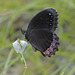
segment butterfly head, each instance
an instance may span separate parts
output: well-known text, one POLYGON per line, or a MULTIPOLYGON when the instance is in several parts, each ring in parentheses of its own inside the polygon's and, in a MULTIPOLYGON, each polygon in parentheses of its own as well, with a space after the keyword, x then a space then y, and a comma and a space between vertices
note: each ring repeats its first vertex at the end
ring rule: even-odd
POLYGON ((26 33, 26 31, 21 29, 22 34, 25 35, 26 33))

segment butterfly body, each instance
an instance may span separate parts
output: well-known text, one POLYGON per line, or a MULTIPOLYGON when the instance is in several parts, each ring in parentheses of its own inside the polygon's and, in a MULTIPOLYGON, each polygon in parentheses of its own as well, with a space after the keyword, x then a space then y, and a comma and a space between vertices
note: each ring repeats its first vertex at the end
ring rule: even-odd
POLYGON ((29 41, 32 46, 34 50, 34 51, 38 51, 37 50, 41 52, 44 56, 49 56, 49 57, 54 54, 55 54, 55 51, 58 50, 59 40, 59 39, 55 33, 54 32, 57 27, 58 21, 58 15, 55 9, 51 8, 46 8, 48 9, 45 9, 40 12, 36 15, 34 16, 30 22, 26 32, 25 31, 25 35, 23 29, 22 32, 25 36, 25 37, 27 40, 28 41, 29 41))

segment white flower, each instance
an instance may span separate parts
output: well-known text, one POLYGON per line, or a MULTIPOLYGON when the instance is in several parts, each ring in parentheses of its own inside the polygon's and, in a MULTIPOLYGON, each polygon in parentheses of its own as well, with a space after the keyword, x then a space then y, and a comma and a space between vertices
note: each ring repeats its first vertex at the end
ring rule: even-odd
POLYGON ((23 52, 25 49, 27 45, 28 47, 28 43, 26 41, 22 40, 18 40, 20 39, 16 40, 13 44, 13 46, 16 52, 19 53, 23 52))

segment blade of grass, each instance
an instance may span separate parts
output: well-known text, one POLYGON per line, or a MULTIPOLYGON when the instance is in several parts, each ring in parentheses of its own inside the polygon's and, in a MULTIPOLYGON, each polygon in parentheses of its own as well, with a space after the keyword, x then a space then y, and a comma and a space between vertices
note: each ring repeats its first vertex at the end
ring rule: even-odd
POLYGON ((13 49, 10 50, 12 51, 10 51, 7 59, 5 64, 4 69, 2 74, 5 75, 6 75, 8 65, 10 61, 11 57, 13 53, 13 49))

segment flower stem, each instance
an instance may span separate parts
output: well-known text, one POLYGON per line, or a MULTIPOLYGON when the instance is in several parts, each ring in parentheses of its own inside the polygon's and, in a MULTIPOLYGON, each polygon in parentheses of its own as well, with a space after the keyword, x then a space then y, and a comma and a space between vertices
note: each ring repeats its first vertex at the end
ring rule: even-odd
POLYGON ((23 75, 25 75, 27 67, 27 65, 24 57, 22 51, 21 53, 23 60, 25 67, 24 66, 25 69, 23 75))
POLYGON ((22 46, 20 40, 18 38, 18 42, 20 46, 20 53, 22 57, 21 59, 23 60, 20 60, 24 63, 25 67, 25 69, 23 75, 25 75, 27 67, 27 65, 24 57, 22 51, 22 46))

